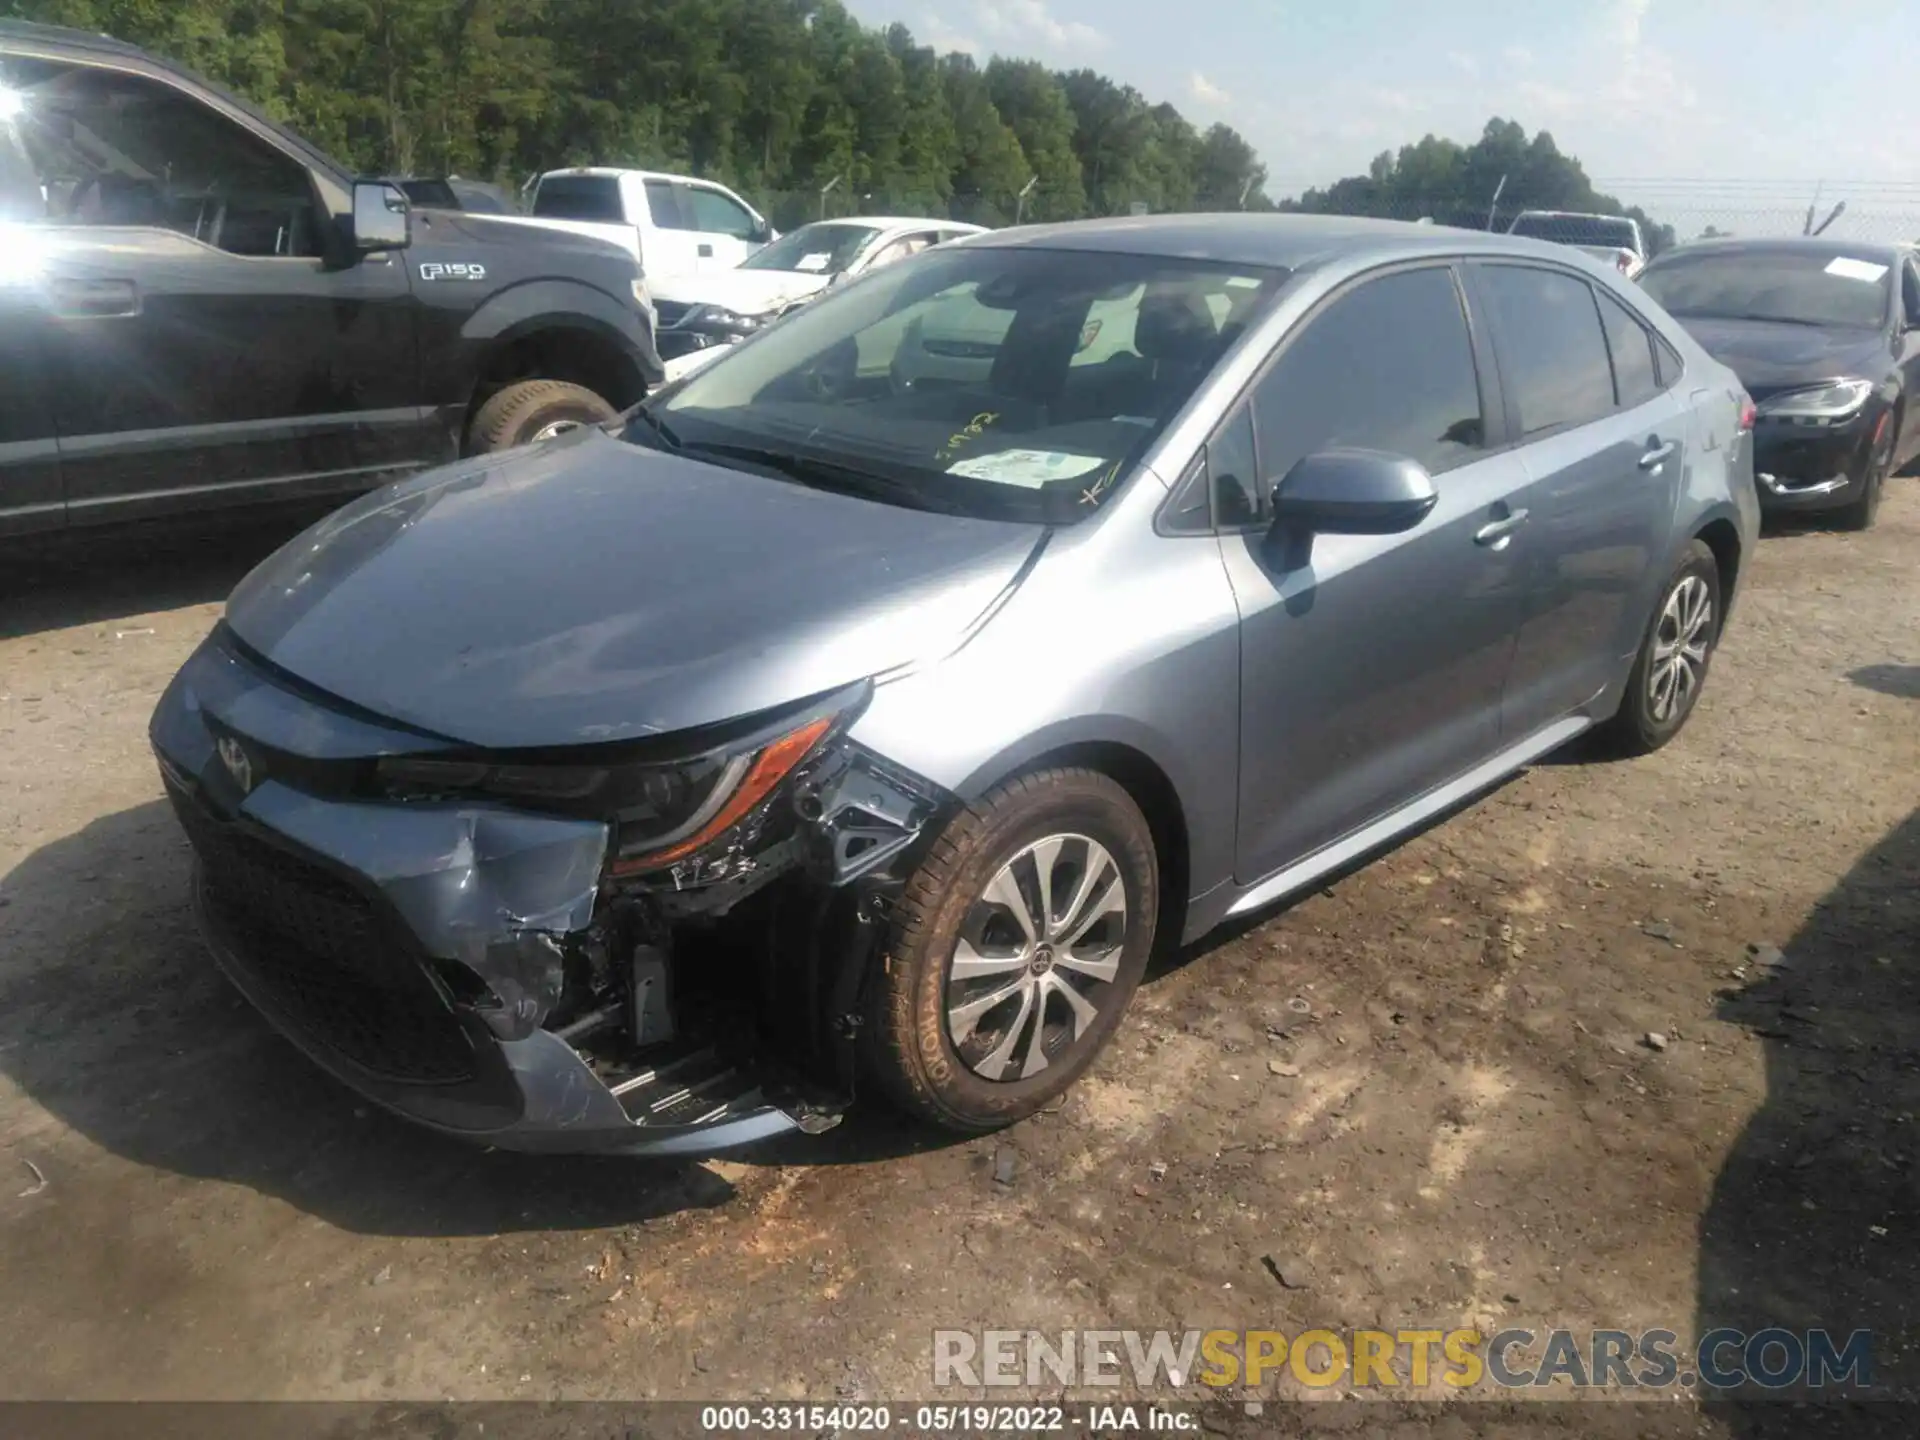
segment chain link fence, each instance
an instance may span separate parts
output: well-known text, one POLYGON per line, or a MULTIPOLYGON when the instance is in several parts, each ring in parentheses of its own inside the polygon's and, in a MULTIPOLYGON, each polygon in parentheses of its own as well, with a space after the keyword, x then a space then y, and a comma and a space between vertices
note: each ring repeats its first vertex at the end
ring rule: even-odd
MULTIPOLYGON (((1679 182, 1648 182, 1643 199, 1632 185, 1613 182, 1610 188, 1634 197, 1645 244, 1652 251, 1702 238, 1796 236, 1824 225, 1824 235, 1875 244, 1920 243, 1920 186, 1881 185, 1852 194, 1842 190, 1795 204, 1776 192, 1744 195, 1718 181, 1679 182)), ((819 219, 844 219, 866 215, 925 216, 998 228, 1018 223, 1080 218, 1093 214, 1224 212, 1241 209, 1236 196, 1215 204, 1200 200, 1167 207, 1139 200, 1092 210, 1083 204, 1070 209, 1060 198, 1037 189, 1024 198, 1014 194, 866 191, 839 184, 828 191, 743 192, 782 231, 819 219)), ((1244 208, 1287 213, 1343 213, 1480 230, 1507 231, 1527 205, 1460 195, 1375 196, 1338 206, 1293 197, 1244 208)), ((1606 239, 1567 233, 1569 243, 1607 244, 1606 239)))

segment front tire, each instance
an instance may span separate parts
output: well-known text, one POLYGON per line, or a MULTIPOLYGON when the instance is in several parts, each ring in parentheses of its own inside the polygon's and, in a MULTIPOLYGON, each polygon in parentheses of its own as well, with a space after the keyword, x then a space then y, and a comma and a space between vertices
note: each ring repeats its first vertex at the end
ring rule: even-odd
POLYGON ((1718 563, 1710 547, 1696 537, 1664 587, 1631 672, 1620 707, 1602 734, 1617 753, 1632 755, 1651 753, 1674 739, 1693 712, 1704 684, 1724 614, 1718 563))
POLYGON ((1887 411, 1880 419, 1871 452, 1866 463, 1861 494, 1845 507, 1833 513, 1837 528, 1850 531, 1864 531, 1873 527, 1887 479, 1893 470, 1893 459, 1900 418, 1894 411, 1887 411))
POLYGON ((489 397, 476 412, 469 434, 469 452, 479 455, 551 438, 568 430, 609 421, 617 414, 612 405, 592 390, 571 383, 549 380, 530 380, 511 383, 489 397))
POLYGON ((1106 775, 1078 768, 1041 770, 1007 782, 950 820, 904 888, 872 991, 864 1044, 867 1069, 901 1109, 949 1130, 975 1134, 1009 1125, 1041 1109, 1085 1072, 1115 1030, 1147 964, 1158 916, 1158 866, 1150 827, 1127 791, 1106 775))

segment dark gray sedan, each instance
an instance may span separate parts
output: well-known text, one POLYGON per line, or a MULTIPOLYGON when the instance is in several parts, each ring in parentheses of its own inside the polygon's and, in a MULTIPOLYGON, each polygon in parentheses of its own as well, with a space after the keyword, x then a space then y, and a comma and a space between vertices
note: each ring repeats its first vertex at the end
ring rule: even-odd
POLYGON ((938 249, 833 291, 606 429, 592 429, 411 479, 347 507, 262 564, 160 702, 151 732, 167 787, 197 851, 197 901, 215 956, 237 985, 313 1058, 373 1099, 433 1127, 503 1146, 687 1153, 830 1124, 871 1089, 939 1125, 976 1132, 1028 1116, 1081 1076, 1118 1024, 1151 954, 1314 884, 1590 729, 1629 752, 1668 742, 1694 710, 1757 529, 1748 399, 1734 376, 1616 274, 1562 248, 1501 236, 1355 220, 1240 215, 1126 220, 1005 232, 938 249))

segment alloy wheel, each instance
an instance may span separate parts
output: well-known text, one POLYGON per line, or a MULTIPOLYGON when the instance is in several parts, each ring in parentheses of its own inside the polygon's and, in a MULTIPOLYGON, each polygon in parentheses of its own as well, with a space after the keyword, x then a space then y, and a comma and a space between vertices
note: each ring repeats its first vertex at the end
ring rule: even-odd
POLYGON ((1663 725, 1690 709, 1700 691, 1713 638, 1713 597, 1704 579, 1694 573, 1683 576, 1668 595, 1656 630, 1653 657, 1647 672, 1649 710, 1653 721, 1663 725))
POLYGON ((1112 997, 1127 938, 1129 896, 1122 872, 1105 846, 1083 834, 1055 834, 1029 844, 998 870, 968 911, 948 965, 946 996, 948 1037, 962 1061, 983 1079, 1004 1082, 1027 1080, 1058 1061, 1091 1030, 1112 997))
POLYGON ((582 422, 571 419, 559 419, 540 427, 530 438, 529 443, 539 443, 580 428, 582 422))

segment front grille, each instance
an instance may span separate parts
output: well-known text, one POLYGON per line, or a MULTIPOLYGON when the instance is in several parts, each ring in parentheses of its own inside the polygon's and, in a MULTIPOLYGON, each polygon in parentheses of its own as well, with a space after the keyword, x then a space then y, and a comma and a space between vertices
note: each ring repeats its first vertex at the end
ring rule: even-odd
POLYGON ((684 321, 692 308, 691 304, 687 303, 656 299, 655 305, 660 325, 664 328, 676 326, 684 321))
POLYGON ((194 802, 179 796, 176 807, 200 861, 202 893, 213 922, 225 932, 227 958, 242 969, 278 1022, 378 1078, 414 1084, 456 1084, 474 1076, 474 1055, 465 1031, 430 979, 412 945, 365 894, 319 866, 202 812, 194 802))

